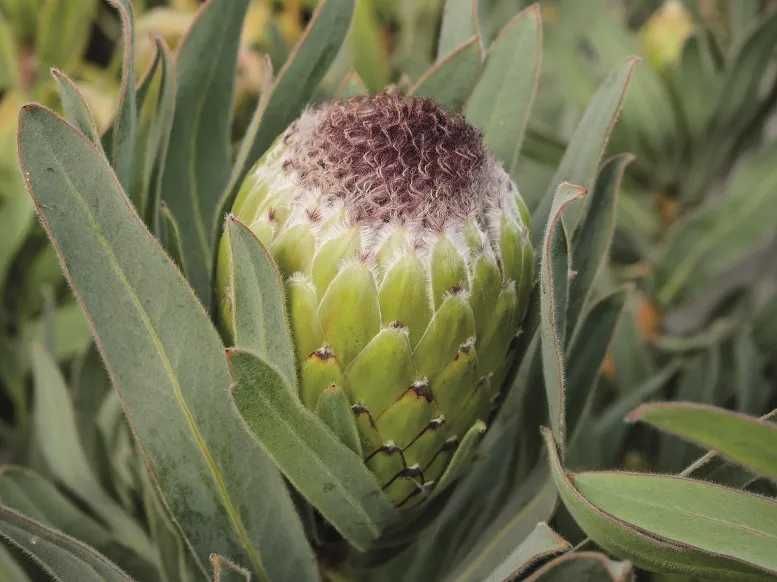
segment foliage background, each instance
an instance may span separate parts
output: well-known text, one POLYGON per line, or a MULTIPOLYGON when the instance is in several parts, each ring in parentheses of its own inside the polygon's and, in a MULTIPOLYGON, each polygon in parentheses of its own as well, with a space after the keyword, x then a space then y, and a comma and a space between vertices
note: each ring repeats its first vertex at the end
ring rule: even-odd
MULTIPOLYGON (((623 425, 623 415, 645 400, 680 400, 714 404, 760 417, 777 407, 777 264, 773 259, 777 244, 777 64, 774 50, 759 50, 757 61, 730 62, 751 31, 774 18, 777 3, 768 1, 549 0, 541 2, 544 25, 543 78, 518 165, 519 186, 530 207, 537 208, 587 103, 607 73, 633 55, 642 56, 609 150, 633 153, 620 193, 611 258, 595 289, 598 298, 624 288, 625 306, 599 375, 586 379, 592 389, 568 395, 577 416, 567 464, 574 469, 624 467, 641 471, 679 473, 703 451, 643 427, 623 425), (726 64, 742 73, 732 90, 726 64)), ((99 1, 0 0, 0 307, 0 459, 52 474, 41 441, 52 426, 41 428, 33 387, 34 344, 45 342, 68 377, 78 379, 93 352, 89 331, 66 285, 53 252, 37 223, 16 166, 15 130, 18 107, 28 99, 59 107, 49 69, 55 66, 77 80, 102 129, 109 127, 121 77, 120 28, 116 13, 99 1)), ((351 86, 376 91, 388 84, 409 88, 438 57, 437 36, 446 3, 441 0, 360 0, 347 43, 319 89, 320 100, 351 86)), ((280 70, 315 8, 314 0, 253 1, 241 39, 234 142, 243 135, 260 95, 267 55, 274 71, 280 70)), ((133 445, 114 425, 120 411, 113 404, 79 402, 79 429, 89 448, 110 447, 115 470, 127 480, 99 475, 112 495, 131 505, 136 477, 126 462, 133 445)), ((137 2, 136 59, 141 72, 152 63, 154 33, 176 46, 198 7, 195 0, 137 2)), ((698 476, 773 496, 773 483, 721 462, 708 464, 698 476)), ((511 15, 528 3, 517 0, 482 1, 484 38, 491 38, 511 15)), ((568 539, 579 542, 584 536, 562 510, 553 525, 568 539)))

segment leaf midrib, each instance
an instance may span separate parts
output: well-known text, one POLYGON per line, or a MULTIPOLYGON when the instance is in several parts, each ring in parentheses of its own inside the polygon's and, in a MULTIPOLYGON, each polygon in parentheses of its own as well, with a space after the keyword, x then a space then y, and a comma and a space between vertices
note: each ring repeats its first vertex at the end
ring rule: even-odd
MULTIPOLYGON (((216 485, 224 508, 232 525, 254 566, 256 573, 261 576, 264 571, 260 557, 251 543, 247 532, 226 488, 222 473, 207 447, 205 440, 196 424, 194 417, 187 405, 179 382, 159 336, 134 289, 127 279, 111 246, 95 218, 88 204, 71 180, 63 164, 48 141, 44 141, 75 199, 82 208, 91 224, 98 242, 111 259, 109 263, 122 285, 126 287, 129 298, 136 309, 158 354, 164 370, 173 388, 173 393, 197 446, 216 485)), ((133 206, 127 205, 131 213, 133 206)))
MULTIPOLYGON (((668 506, 654 503, 642 497, 630 495, 622 491, 611 491, 610 495, 623 500, 632 504, 639 504, 651 509, 658 510, 664 512, 673 511, 688 516, 722 524, 731 528, 763 538, 772 539, 777 543, 777 534, 771 533, 751 527, 747 525, 726 519, 704 514, 686 509, 679 505, 668 506)), ((664 536, 670 530, 665 530, 664 536)))

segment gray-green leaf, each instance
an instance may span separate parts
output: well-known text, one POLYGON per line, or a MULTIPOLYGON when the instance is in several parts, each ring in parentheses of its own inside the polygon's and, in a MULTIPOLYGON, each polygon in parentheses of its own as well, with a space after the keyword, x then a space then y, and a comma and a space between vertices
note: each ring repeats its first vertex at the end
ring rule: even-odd
POLYGON ((203 572, 209 555, 215 551, 252 568, 258 577, 280 579, 292 572, 301 580, 317 580, 312 554, 286 487, 274 466, 242 426, 227 392, 230 380, 220 338, 188 285, 141 221, 102 155, 82 135, 45 108, 29 105, 21 111, 19 149, 27 185, 75 293, 89 317, 97 343, 136 438, 173 517, 184 532, 203 572))

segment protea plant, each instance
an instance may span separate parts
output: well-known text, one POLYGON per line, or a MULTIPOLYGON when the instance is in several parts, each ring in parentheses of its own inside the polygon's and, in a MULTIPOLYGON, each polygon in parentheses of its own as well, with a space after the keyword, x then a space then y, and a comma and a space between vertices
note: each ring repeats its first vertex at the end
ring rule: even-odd
MULTIPOLYGON (((434 487, 468 430, 483 431, 514 358, 511 344, 519 330, 532 285, 534 265, 525 207, 510 177, 483 144, 481 134, 459 114, 448 113, 429 99, 383 94, 327 103, 305 112, 279 138, 248 175, 231 211, 271 252, 285 281, 287 308, 294 340, 301 401, 310 409, 329 415, 329 400, 344 392, 356 418, 346 435, 358 428, 359 438, 349 443, 366 461, 393 502, 404 508, 417 493, 434 487)), ((232 256, 227 235, 222 242, 219 276, 220 308, 228 337, 235 338, 232 256)))
POLYGON ((549 180, 527 192, 522 142, 537 91, 542 37, 538 5, 504 19, 507 3, 447 1, 433 66, 371 96, 349 65, 371 37, 370 2, 322 0, 276 77, 267 76, 251 124, 235 128, 235 73, 248 0, 211 0, 203 5, 173 56, 160 38, 149 69, 136 85, 130 0, 111 0, 124 25, 121 97, 112 125, 101 133, 75 82, 58 75, 64 119, 40 104, 21 109, 18 142, 22 174, 65 275, 90 324, 94 345, 76 357, 70 384, 54 360, 58 322, 47 316, 30 352, 34 402, 29 469, 9 466, 0 471, 0 534, 22 552, 0 552, 0 566, 20 581, 46 572, 61 580, 322 580, 574 580, 583 573, 598 580, 630 580, 633 562, 653 571, 757 581, 777 573, 772 550, 777 503, 686 478, 621 473, 566 473, 567 444, 577 437, 628 290, 598 292, 614 229, 617 195, 628 155, 601 161, 635 63, 631 59, 604 78, 549 180), (622 563, 596 551, 578 552, 557 530, 582 543, 569 518, 622 563), (570 514, 555 514, 559 494, 570 514))

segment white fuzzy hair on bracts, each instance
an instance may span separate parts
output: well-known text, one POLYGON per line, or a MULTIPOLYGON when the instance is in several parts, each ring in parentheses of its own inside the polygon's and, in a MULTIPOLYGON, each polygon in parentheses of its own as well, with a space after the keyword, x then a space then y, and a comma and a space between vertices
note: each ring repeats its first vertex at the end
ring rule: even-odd
POLYGON ((486 149, 479 131, 467 123, 461 115, 446 112, 430 100, 385 93, 367 97, 362 96, 328 103, 306 111, 284 134, 283 170, 294 177, 305 190, 318 192, 343 204, 352 223, 388 222, 421 224, 430 229, 442 231, 453 221, 459 222, 483 211, 502 207, 504 193, 512 190, 511 180, 486 149))

